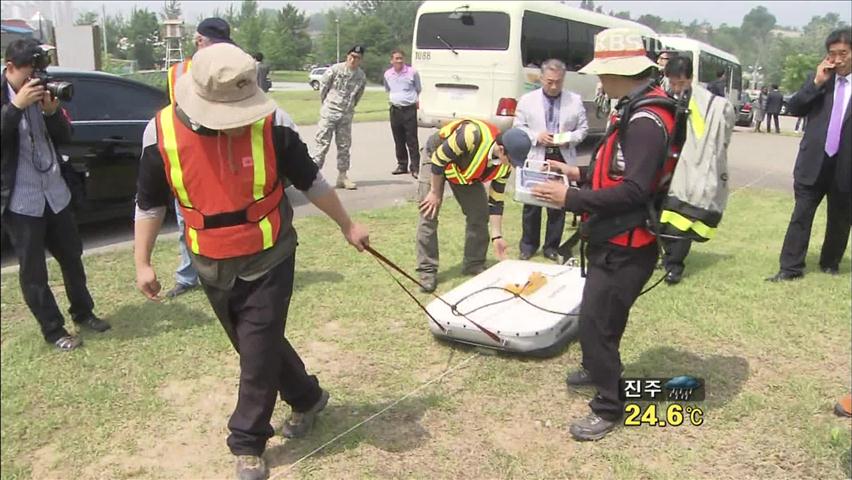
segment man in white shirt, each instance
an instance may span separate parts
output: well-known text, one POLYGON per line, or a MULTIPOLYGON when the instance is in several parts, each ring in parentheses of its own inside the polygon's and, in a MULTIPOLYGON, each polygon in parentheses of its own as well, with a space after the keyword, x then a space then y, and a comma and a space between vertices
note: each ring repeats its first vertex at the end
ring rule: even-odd
MULTIPOLYGON (((521 97, 517 107, 513 126, 527 132, 532 144, 528 159, 542 161, 547 160, 576 165, 576 146, 585 139, 588 129, 584 105, 579 94, 563 90, 566 65, 558 59, 549 59, 542 63, 540 80, 542 88, 530 92, 521 97)), ((519 248, 521 260, 526 260, 532 257, 539 247, 541 240, 541 206, 523 205, 523 233, 519 248)), ((560 245, 562 233, 564 229, 565 211, 561 209, 548 209, 543 253, 545 257, 554 261, 558 260, 557 249, 560 245)))

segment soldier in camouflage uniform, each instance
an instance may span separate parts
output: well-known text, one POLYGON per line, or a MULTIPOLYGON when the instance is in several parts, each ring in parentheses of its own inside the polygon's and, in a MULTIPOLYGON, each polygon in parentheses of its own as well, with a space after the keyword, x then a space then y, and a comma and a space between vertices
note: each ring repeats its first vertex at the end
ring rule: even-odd
POLYGON ((346 61, 335 65, 326 70, 321 80, 321 102, 320 119, 316 136, 317 151, 315 157, 320 169, 324 164, 326 155, 331 143, 331 138, 334 133, 338 155, 338 176, 335 188, 357 189, 356 184, 349 180, 347 175, 350 165, 351 128, 355 108, 363 94, 366 83, 366 76, 359 66, 365 50, 363 46, 357 45, 349 50, 346 61))

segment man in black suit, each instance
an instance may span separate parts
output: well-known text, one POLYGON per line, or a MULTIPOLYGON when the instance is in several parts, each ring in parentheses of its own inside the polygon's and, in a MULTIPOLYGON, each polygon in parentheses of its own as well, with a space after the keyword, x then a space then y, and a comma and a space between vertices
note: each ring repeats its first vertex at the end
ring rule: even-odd
POLYGON ((779 117, 783 103, 783 96, 781 93, 777 84, 772 84, 772 91, 768 94, 766 104, 766 111, 767 133, 771 133, 771 122, 774 118, 775 129, 776 127, 776 133, 780 133, 779 122, 779 117))
POLYGON ((807 116, 808 123, 800 147, 794 171, 795 205, 780 256, 780 272, 766 280, 775 282, 799 278, 804 275, 805 261, 814 215, 823 197, 827 195, 827 226, 819 262, 822 272, 834 275, 839 274, 839 265, 847 246, 852 220, 852 198, 849 193, 852 180, 852 135, 850 131, 850 95, 852 88, 852 30, 846 28, 832 32, 826 40, 827 56, 819 65, 816 72, 789 101, 789 109, 796 116, 807 116))

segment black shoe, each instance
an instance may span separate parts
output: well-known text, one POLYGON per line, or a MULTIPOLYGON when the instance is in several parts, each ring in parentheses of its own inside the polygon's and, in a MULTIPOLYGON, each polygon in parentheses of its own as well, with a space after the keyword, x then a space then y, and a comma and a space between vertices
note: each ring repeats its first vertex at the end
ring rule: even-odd
POLYGON ((665 282, 670 285, 674 285, 679 283, 682 279, 682 272, 668 271, 665 277, 665 282))
POLYGON ((831 275, 839 275, 839 267, 822 267, 820 268, 821 272, 831 275))
POLYGON ((164 295, 168 298, 173 298, 188 292, 198 287, 198 285, 189 285, 178 283, 164 295))
POLYGON ((764 280, 771 282, 777 282, 788 281, 797 279, 801 278, 805 275, 800 272, 796 273, 792 273, 780 271, 772 277, 768 277, 764 280))
POLYGON ((600 440, 617 427, 620 422, 616 421, 607 420, 594 413, 590 413, 589 415, 572 423, 569 429, 570 433, 576 440, 583 441, 593 441, 600 440))
POLYGON ((269 478, 269 470, 263 458, 259 456, 249 455, 238 455, 236 462, 236 472, 238 480, 265 480, 269 478))
POLYGON ((398 166, 392 173, 392 175, 400 175, 407 174, 409 173, 407 169, 403 166, 398 166))
POLYGON ((309 410, 305 412, 292 412, 290 417, 286 420, 282 427, 281 432, 282 436, 289 438, 300 438, 305 436, 313 426, 315 422, 317 414, 325 408, 329 400, 329 393, 322 389, 320 398, 314 406, 309 410))
POLYGON ((111 328, 110 324, 102 320, 92 313, 90 313, 83 316, 73 319, 76 324, 98 332, 105 332, 111 328))
POLYGON ((420 280, 421 286, 420 291, 423 293, 431 293, 436 290, 437 282, 436 278, 421 278, 420 280))
POLYGON ((415 180, 418 179, 419 175, 419 171, 413 169, 409 171, 411 175, 415 180))
POLYGON ((533 255, 533 253, 531 252, 527 252, 521 251, 519 255, 519 259, 523 261, 529 260, 533 255))
POLYGON ((589 373, 586 369, 581 367, 581 368, 573 372, 569 373, 566 379, 566 384, 569 386, 584 386, 591 385, 592 381, 591 377, 589 373))
MULTIPOLYGON (((592 385, 592 380, 589 372, 585 368, 581 367, 575 371, 568 374, 566 378, 566 383, 569 387, 574 386, 583 386, 592 385)), ((622 364, 621 369, 621 375, 623 376, 624 371, 624 367, 622 364)))
POLYGON ((554 261, 558 262, 559 258, 558 252, 555 250, 545 249, 543 252, 543 256, 548 259, 554 261))

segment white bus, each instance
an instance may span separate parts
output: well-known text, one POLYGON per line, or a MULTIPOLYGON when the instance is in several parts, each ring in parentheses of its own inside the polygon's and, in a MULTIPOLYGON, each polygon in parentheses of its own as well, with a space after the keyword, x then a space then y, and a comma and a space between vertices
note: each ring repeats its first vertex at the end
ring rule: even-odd
MULTIPOLYGON (((437 127, 460 117, 471 117, 492 122, 503 130, 511 126, 518 99, 525 93, 539 87, 539 65, 547 58, 557 58, 565 62, 568 68, 564 89, 580 94, 585 104, 591 134, 600 134, 605 130, 606 113, 596 108, 594 101, 598 79, 595 75, 581 75, 576 72, 593 59, 595 34, 607 28, 628 26, 655 39, 654 31, 641 24, 563 5, 557 2, 425 1, 418 10, 413 41, 413 65, 419 72, 422 83, 418 121, 420 126, 437 127)), ((656 52, 649 52, 649 57, 656 59, 656 52)))
POLYGON ((694 39, 674 36, 660 36, 659 39, 664 49, 677 51, 679 55, 687 55, 693 60, 693 82, 704 86, 717 79, 718 71, 725 71, 727 80, 726 97, 737 109, 741 103, 742 83, 742 71, 740 63, 737 57, 729 53, 694 39))

